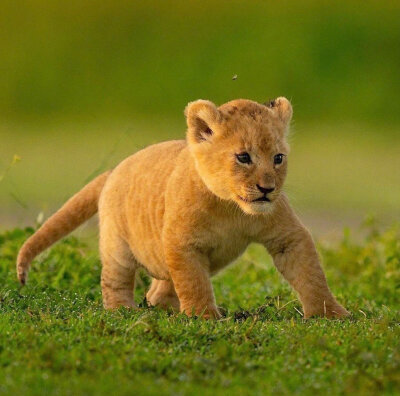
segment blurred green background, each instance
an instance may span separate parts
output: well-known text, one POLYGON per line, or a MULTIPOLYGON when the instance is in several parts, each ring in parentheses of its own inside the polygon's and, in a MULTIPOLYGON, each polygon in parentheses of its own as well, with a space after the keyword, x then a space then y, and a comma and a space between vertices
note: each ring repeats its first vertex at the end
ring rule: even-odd
POLYGON ((375 215, 382 223, 400 218, 400 1, 237 1, 99 1, 1 0, 0 11, 0 227, 32 224, 41 210, 47 216, 95 174, 118 163, 123 158, 150 143, 184 136, 185 128, 183 110, 187 102, 200 98, 212 100, 218 104, 240 97, 261 101, 281 95, 291 98, 294 108, 292 150, 287 190, 293 204, 315 232, 328 233, 359 222, 366 215, 375 215), (22 160, 12 160, 17 154, 22 160))

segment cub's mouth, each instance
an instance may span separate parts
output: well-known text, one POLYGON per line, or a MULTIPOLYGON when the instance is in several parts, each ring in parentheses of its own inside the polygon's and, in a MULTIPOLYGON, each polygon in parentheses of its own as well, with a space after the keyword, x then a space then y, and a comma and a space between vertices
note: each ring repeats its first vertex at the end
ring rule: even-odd
POLYGON ((252 200, 247 199, 242 197, 238 195, 238 198, 242 201, 248 203, 254 203, 261 202, 259 203, 266 202, 271 202, 270 199, 265 196, 260 197, 256 199, 252 200))
POLYGON ((270 199, 265 196, 263 196, 261 197, 256 199, 250 202, 270 202, 270 199))

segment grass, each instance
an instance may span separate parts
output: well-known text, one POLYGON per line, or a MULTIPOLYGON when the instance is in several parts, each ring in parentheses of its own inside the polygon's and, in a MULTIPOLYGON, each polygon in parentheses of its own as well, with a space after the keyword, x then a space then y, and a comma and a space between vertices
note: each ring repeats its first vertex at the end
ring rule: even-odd
POLYGON ((23 1, 23 8, 15 0, 3 0, 0 5, 0 65, 0 114, 6 118, 20 119, 26 117, 38 118, 65 115, 69 118, 82 116, 95 118, 102 114, 128 116, 137 113, 149 116, 180 114, 188 101, 200 98, 215 100, 220 103, 240 96, 262 101, 282 95, 293 99, 298 117, 330 120, 400 122, 399 72, 400 56, 399 2, 391 0, 378 1, 364 0, 362 8, 357 0, 342 0, 333 4, 316 0, 298 1, 286 0, 279 5, 257 0, 233 0, 216 2, 209 0, 183 2, 179 0, 135 2, 128 0, 91 0, 82 8, 82 1, 56 2, 49 0, 23 1), (231 80, 236 73, 239 78, 231 80))
MULTIPOLYGON (((132 311, 124 309, 109 313, 102 309, 99 282, 100 264, 97 252, 71 236, 45 253, 34 263, 27 286, 21 289, 16 282, 15 259, 19 246, 33 229, 16 229, 0 234, 0 394, 52 395, 167 394, 213 395, 226 394, 358 394, 363 395, 400 394, 400 225, 395 225, 381 232, 371 225, 366 239, 359 244, 354 242, 348 229, 339 244, 319 246, 330 285, 338 298, 354 315, 345 321, 320 319, 304 321, 301 316, 301 307, 290 289, 278 275, 261 246, 252 245, 238 262, 214 279, 217 302, 226 309, 226 317, 219 321, 204 321, 145 307, 132 311)), ((138 279, 137 302, 141 304, 149 279, 142 273, 138 279)))
MULTIPOLYGON (((69 237, 44 254, 35 262, 27 288, 18 287, 14 268, 17 249, 33 230, 10 228, 34 223, 34 219, 46 217, 99 171, 110 168, 130 154, 151 143, 184 136, 184 119, 176 120, 188 101, 205 97, 219 104, 240 96, 260 101, 282 95, 291 99, 296 113, 287 190, 293 205, 309 225, 312 217, 327 222, 330 228, 357 222, 366 213, 372 213, 385 225, 399 218, 400 186, 399 125, 399 73, 400 55, 399 4, 393 1, 341 1, 340 6, 313 0, 302 3, 290 0, 274 5, 268 2, 232 0, 216 3, 209 0, 182 2, 89 1, 83 8, 81 2, 25 1, 22 8, 16 1, 4 0, 0 7, 0 63, 0 233, 0 395, 167 394, 214 395, 223 394, 400 394, 400 244, 399 224, 380 232, 372 225, 356 237, 347 231, 336 245, 321 243, 319 247, 333 291, 353 314, 352 319, 302 321, 300 305, 290 289, 280 278, 261 247, 252 245, 238 262, 213 280, 218 301, 228 312, 223 321, 207 322, 148 308, 132 311, 105 312, 102 307, 99 284, 100 261, 90 239, 69 237)), ((149 281, 143 273, 138 279, 137 302, 141 304, 149 281)))

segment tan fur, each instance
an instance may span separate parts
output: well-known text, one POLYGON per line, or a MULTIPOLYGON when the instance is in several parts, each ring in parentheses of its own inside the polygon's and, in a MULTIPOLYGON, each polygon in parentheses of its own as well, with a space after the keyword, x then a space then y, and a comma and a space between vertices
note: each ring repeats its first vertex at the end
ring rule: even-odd
POLYGON ((349 314, 333 297, 326 282, 312 238, 292 210, 282 189, 287 170, 287 156, 280 165, 274 164, 274 155, 281 153, 287 155, 289 151, 286 136, 292 113, 292 107, 287 99, 279 98, 267 105, 245 100, 232 101, 217 108, 212 102, 201 100, 190 103, 185 110, 188 126, 186 141, 170 141, 154 145, 138 152, 125 160, 109 174, 102 175, 86 187, 53 216, 22 247, 18 260, 18 272, 21 282, 25 279, 28 264, 36 254, 67 233, 95 212, 98 203, 100 223, 100 252, 103 265, 101 281, 105 308, 134 307, 133 291, 136 270, 142 265, 154 279, 146 298, 150 304, 177 309, 189 315, 218 318, 220 314, 216 305, 210 277, 238 257, 252 241, 263 244, 272 256, 276 267, 297 292, 301 300, 306 318, 315 315, 336 317, 349 314), (235 155, 247 151, 253 160, 251 164, 241 164, 235 155), (274 190, 267 195, 270 201, 252 202, 263 195, 257 185, 274 190))

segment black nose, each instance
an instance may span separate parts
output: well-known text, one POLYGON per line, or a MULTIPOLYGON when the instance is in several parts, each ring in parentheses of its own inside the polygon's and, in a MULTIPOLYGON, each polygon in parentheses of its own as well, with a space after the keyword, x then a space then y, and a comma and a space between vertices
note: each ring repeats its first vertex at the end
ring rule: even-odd
POLYGON ((261 186, 257 184, 258 185, 256 185, 260 192, 265 193, 263 194, 268 194, 274 191, 276 189, 274 188, 269 188, 261 187, 261 186))

